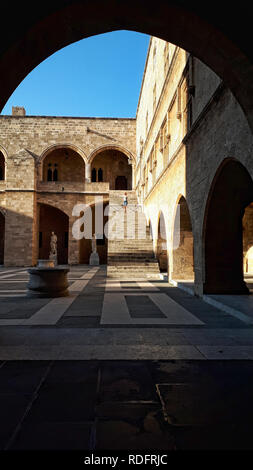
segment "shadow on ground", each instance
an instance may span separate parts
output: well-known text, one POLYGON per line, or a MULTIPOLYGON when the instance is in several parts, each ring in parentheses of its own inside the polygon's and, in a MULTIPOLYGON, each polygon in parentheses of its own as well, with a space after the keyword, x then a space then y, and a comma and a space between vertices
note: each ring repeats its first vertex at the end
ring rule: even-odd
POLYGON ((252 449, 251 426, 253 415, 252 394, 253 390, 252 371, 252 361, 116 361, 8 361, 1 364, 0 371, 0 439, 1 449, 26 449, 87 450, 114 449, 135 450, 226 449, 252 449))

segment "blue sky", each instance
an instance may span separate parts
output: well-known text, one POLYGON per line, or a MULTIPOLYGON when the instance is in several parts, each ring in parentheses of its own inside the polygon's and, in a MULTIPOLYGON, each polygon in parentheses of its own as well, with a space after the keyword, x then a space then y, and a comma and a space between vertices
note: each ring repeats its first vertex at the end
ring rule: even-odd
POLYGON ((150 36, 139 33, 128 31, 117 31, 91 37, 75 43, 57 52, 44 61, 27 76, 14 92, 8 101, 1 114, 11 114, 13 106, 24 106, 28 115, 75 116, 114 117, 135 117, 148 46, 150 36))

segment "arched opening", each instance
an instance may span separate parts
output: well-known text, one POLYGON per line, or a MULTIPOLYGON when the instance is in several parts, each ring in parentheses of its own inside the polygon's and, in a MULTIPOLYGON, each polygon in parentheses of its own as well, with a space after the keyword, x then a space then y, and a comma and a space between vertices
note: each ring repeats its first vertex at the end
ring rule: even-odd
POLYGON ((108 182, 110 190, 132 190, 132 166, 129 162, 128 157, 122 152, 118 150, 114 149, 107 149, 105 150, 101 150, 94 158, 92 162, 92 172, 97 168, 99 168, 98 173, 98 181, 108 182))
MULTIPOLYGON (((105 234, 105 225, 108 221, 108 217, 105 213, 105 209, 108 204, 108 201, 106 202, 94 204, 90 206, 91 210, 91 227, 92 225, 91 235, 96 234, 96 239, 97 251, 99 258, 100 264, 107 264, 108 240, 105 234), (97 211, 99 221, 100 220, 100 211, 103 211, 103 226, 96 228, 96 213, 97 211)), ((92 240, 89 238, 82 238, 79 242, 79 264, 89 264, 90 256, 92 252, 92 240)), ((81 232, 85 228, 81 225, 81 232)))
POLYGON ((6 180, 5 179, 5 159, 3 154, 0 150, 0 181, 6 180))
POLYGON ((66 182, 85 182, 85 164, 83 158, 75 151, 69 148, 56 148, 49 152, 46 156, 43 161, 43 181, 66 182))
POLYGON ((187 50, 204 62, 218 74, 233 91, 252 125, 253 91, 253 55, 250 43, 251 14, 248 14, 247 7, 240 8, 236 5, 230 5, 228 16, 226 9, 219 9, 219 3, 214 6, 205 4, 191 5, 186 0, 171 3, 157 0, 155 9, 153 5, 143 9, 143 3, 122 0, 116 10, 112 0, 94 0, 93 2, 85 3, 75 1, 57 5, 52 9, 51 2, 45 2, 38 7, 35 12, 23 5, 13 11, 11 5, 5 7, 5 15, 6 23, 11 20, 14 25, 15 35, 6 35, 3 29, 1 33, 0 77, 0 109, 17 86, 33 68, 52 54, 63 47, 81 39, 89 36, 119 29, 127 29, 145 33, 162 38, 187 50), (243 31, 243 35, 238 33, 238 24, 243 31), (23 15, 24 21, 19 21, 23 15), (102 12, 98 17, 97 11, 102 12))
POLYGON ((173 267, 172 278, 176 280, 194 280, 193 257, 193 237, 191 220, 188 205, 185 198, 182 195, 178 202, 176 209, 174 224, 173 237, 173 267))
POLYGON ((253 277, 253 201, 246 207, 243 218, 243 257, 244 275, 247 280, 248 276, 253 277))
MULTIPOLYGON (((243 278, 243 217, 245 213, 244 224, 248 220, 251 213, 251 206, 246 209, 253 200, 253 182, 248 172, 242 164, 235 160, 225 160, 217 172, 211 188, 207 204, 204 229, 205 274, 204 293, 237 294, 244 294, 249 292, 243 278)), ((248 236, 245 236, 244 247, 248 243, 251 236, 250 231, 248 231, 248 236)))
POLYGON ((52 206, 45 204, 39 204, 39 259, 49 259, 51 235, 53 231, 57 236, 57 246, 58 264, 68 264, 68 250, 69 228, 69 217, 62 211, 52 206))
POLYGON ((3 265, 4 263, 4 251, 5 233, 5 217, 1 211, 0 212, 0 265, 3 265))
POLYGON ((167 242, 166 229, 164 216, 162 212, 161 211, 158 224, 157 245, 157 257, 159 265, 160 271, 161 272, 167 272, 168 270, 168 259, 167 246, 167 242))

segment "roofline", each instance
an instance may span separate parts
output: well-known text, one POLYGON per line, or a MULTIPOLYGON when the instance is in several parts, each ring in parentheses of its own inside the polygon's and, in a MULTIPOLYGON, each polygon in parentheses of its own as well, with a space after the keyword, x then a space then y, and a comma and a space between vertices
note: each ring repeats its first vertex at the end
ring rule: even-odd
POLYGON ((26 115, 22 116, 4 115, 0 115, 0 119, 3 118, 20 119, 33 118, 54 119, 71 119, 92 120, 130 120, 135 121, 136 117, 127 118, 113 117, 81 117, 75 116, 57 116, 37 115, 26 115))

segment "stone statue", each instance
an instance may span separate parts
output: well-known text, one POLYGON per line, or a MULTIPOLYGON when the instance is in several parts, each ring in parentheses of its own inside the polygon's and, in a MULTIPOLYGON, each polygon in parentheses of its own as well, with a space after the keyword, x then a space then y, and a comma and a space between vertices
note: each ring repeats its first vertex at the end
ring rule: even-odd
POLYGON ((94 232, 92 239, 92 253, 96 253, 97 252, 97 248, 96 239, 95 233, 94 232))
POLYGON ((99 265, 99 256, 97 252, 96 236, 94 232, 92 239, 92 252, 90 256, 89 264, 92 265, 99 265))
POLYGON ((57 237, 55 233, 53 231, 51 235, 50 246, 50 252, 49 259, 52 260, 57 264, 57 237))

